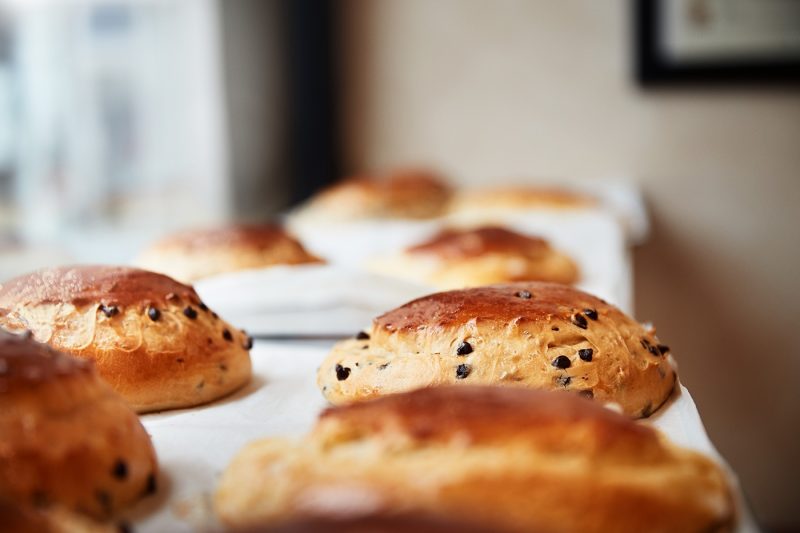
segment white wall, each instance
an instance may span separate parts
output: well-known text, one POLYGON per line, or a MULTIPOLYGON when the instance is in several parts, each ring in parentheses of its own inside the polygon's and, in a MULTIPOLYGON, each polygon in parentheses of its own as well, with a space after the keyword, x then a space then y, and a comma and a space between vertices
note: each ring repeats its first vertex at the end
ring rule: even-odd
POLYGON ((624 174, 639 181, 651 204, 655 227, 651 241, 636 252, 636 281, 638 318, 653 320, 679 360, 682 379, 694 394, 713 440, 737 470, 760 518, 767 524, 799 524, 795 495, 800 494, 800 451, 795 427, 800 421, 800 342, 793 339, 800 322, 800 236, 800 91, 785 89, 691 89, 642 92, 631 82, 628 2, 587 0, 535 1, 437 0, 349 0, 344 6, 344 111, 346 163, 352 170, 413 162, 431 163, 465 184, 503 177, 567 176, 587 179, 624 174))

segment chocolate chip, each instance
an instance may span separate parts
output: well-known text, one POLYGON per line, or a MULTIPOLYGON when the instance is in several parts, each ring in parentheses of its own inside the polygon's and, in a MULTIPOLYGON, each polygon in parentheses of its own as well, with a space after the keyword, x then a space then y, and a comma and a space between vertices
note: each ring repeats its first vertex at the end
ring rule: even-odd
POLYGON ((223 364, 220 364, 219 366, 220 370, 224 372, 228 370, 228 369, 227 365, 223 364))
POLYGON ((596 310, 588 308, 583 311, 584 315, 592 320, 598 320, 598 314, 596 310))
POLYGON ((116 479, 122 480, 126 479, 128 475, 128 467, 125 461, 121 459, 116 461, 113 467, 112 472, 113 477, 118 478, 116 479))
POLYGON ((558 327, 554 326, 550 329, 553 331, 560 331, 560 329, 558 327))
POLYGON ((525 290, 524 290, 517 292, 515 295, 520 298, 525 299, 531 299, 532 295, 529 291, 525 290))
POLYGON ((368 340, 370 339, 370 335, 363 331, 359 331, 355 337, 358 340, 368 340))
POLYGON ((177 358, 176 361, 177 362, 181 364, 184 363, 184 358, 177 358))
POLYGON ((670 350, 669 346, 661 344, 660 343, 657 347, 659 351, 662 355, 670 351, 670 350))
POLYGON ((224 329, 222 335, 225 341, 231 342, 233 341, 233 337, 231 333, 228 329, 224 329))
POLYGON ((183 314, 190 319, 196 319, 198 315, 196 310, 192 307, 191 306, 187 306, 187 307, 183 309, 183 314))
POLYGON ((244 349, 249 350, 251 350, 253 346, 253 337, 248 335, 245 340, 245 341, 243 345, 244 349))
POLYGON ((656 356, 660 356, 662 353, 657 346, 651 345, 651 344, 647 339, 643 339, 639 342, 641 342, 642 347, 653 355, 656 356))
POLYGON ((199 307, 202 311, 207 312, 209 311, 209 309, 205 303, 201 302, 199 303, 199 307))
POLYGON ((111 317, 118 314, 119 310, 117 306, 110 306, 102 305, 101 304, 100 309, 104 314, 105 316, 110 318, 111 317))
POLYGON ((379 370, 383 370, 387 368, 390 364, 388 361, 387 363, 379 365, 378 368, 379 370))
POLYGON ((571 362, 568 356, 562 355, 557 356, 552 362, 552 366, 561 369, 565 369, 571 367, 571 362))
POLYGON ((157 481, 155 473, 151 473, 147 476, 145 490, 145 494, 154 494, 157 490, 157 481))
POLYGON ((593 391, 590 389, 586 389, 578 391, 579 396, 589 399, 593 399, 594 395, 593 396, 593 391))
POLYGON ((574 314, 572 318, 572 323, 578 327, 582 329, 587 329, 588 325, 586 318, 582 315, 578 314, 574 314))
POLYGON ((153 307, 149 307, 147 311, 148 317, 154 322, 159 320, 161 315, 161 313, 157 308, 153 307))
POLYGON ((335 368, 337 379, 339 381, 343 381, 347 379, 351 373, 351 369, 347 367, 344 367, 338 363, 335 368))
POLYGON ((466 364, 459 364, 456 370, 456 375, 457 379, 465 379, 471 372, 471 366, 466 364))
POLYGON ((562 376, 556 379, 559 386, 566 387, 571 383, 571 377, 569 376, 562 376))
POLYGON ((587 349, 581 349, 577 352, 581 360, 588 362, 592 362, 593 353, 593 349, 589 348, 585 348, 587 349))
POLYGON ((456 352, 458 356, 464 356, 469 354, 473 352, 473 348, 471 344, 465 341, 463 341, 457 348, 456 352))

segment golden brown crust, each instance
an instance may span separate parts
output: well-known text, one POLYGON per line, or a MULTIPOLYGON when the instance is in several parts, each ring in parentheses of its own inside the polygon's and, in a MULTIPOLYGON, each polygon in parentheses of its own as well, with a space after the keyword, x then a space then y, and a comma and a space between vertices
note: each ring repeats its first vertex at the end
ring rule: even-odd
POLYGON ((413 389, 448 384, 497 384, 576 392, 606 403, 617 403, 630 417, 647 417, 664 403, 674 388, 676 374, 667 356, 668 348, 660 344, 653 330, 647 330, 613 306, 584 292, 563 285, 539 282, 526 282, 437 293, 410 302, 375 319, 366 339, 351 339, 337 343, 318 371, 318 384, 326 398, 335 405, 413 389))
POLYGON ((73 355, 94 361, 99 374, 139 412, 191 406, 207 402, 230 393, 249 381, 251 371, 248 351, 251 343, 246 334, 220 319, 202 303, 193 289, 162 275, 126 267, 64 267, 40 271, 0 284, 0 326, 13 330, 30 330, 36 339, 73 355))
POLYGON ((437 175, 429 171, 409 169, 402 169, 381 175, 361 175, 346 179, 322 191, 301 208, 295 215, 295 221, 306 222, 323 222, 345 220, 380 218, 422 219, 435 217, 443 214, 452 193, 451 188, 437 175))
POLYGON ((406 251, 410 254, 434 255, 446 259, 465 259, 482 256, 488 253, 510 253, 533 257, 538 257, 550 249, 548 243, 542 238, 524 235, 499 226, 482 226, 477 228, 463 229, 455 229, 451 228, 443 230, 426 241, 410 247, 406 251))
POLYGON ((57 352, 26 337, 0 332, 0 497, 20 505, 46 506, 50 504, 59 504, 97 518, 106 518, 154 490, 157 471, 155 452, 147 434, 130 407, 97 376, 90 362, 79 360, 57 352))
POLYGON ((555 250, 543 239, 518 233, 499 226, 483 226, 469 229, 446 229, 426 241, 411 247, 399 255, 371 261, 368 266, 373 271, 387 275, 424 283, 443 289, 448 289, 481 286, 504 282, 536 280, 572 284, 578 280, 578 267, 571 258, 555 250))
POLYGON ((620 454, 620 459, 631 453, 640 458, 644 456, 658 457, 660 443, 655 433, 647 426, 635 424, 609 409, 588 409, 584 405, 587 401, 568 394, 547 394, 539 390, 533 395, 519 393, 520 389, 504 387, 452 386, 420 389, 411 394, 397 394, 381 397, 370 401, 329 408, 320 415, 320 425, 333 424, 344 434, 363 432, 388 438, 402 432, 403 438, 421 444, 439 443, 445 444, 456 439, 465 439, 472 445, 500 445, 512 439, 523 438, 549 449, 566 451, 578 448, 584 453, 620 454), (591 435, 575 435, 571 431, 578 425, 591 426, 591 435))
POLYGON ((281 226, 274 224, 258 225, 239 225, 210 229, 185 231, 169 236, 146 249, 137 260, 138 266, 159 272, 163 272, 178 279, 190 282, 206 277, 227 272, 274 266, 322 263, 321 259, 308 252, 298 240, 293 237, 281 226))
POLYGON ((440 517, 423 516, 417 513, 407 514, 374 514, 352 517, 306 517, 282 523, 236 530, 239 533, 398 533, 451 533, 455 532, 464 533, 502 533, 502 529, 495 525, 488 527, 463 522, 459 520, 446 520, 440 517))
POLYGON ((226 524, 243 525, 311 515, 375 512, 420 512, 445 517, 457 516, 473 524, 516 531, 731 531, 736 517, 725 473, 707 457, 672 445, 659 432, 576 396, 517 388, 447 387, 417 390, 327 411, 310 434, 299 441, 268 439, 250 444, 236 456, 223 475, 215 498, 215 509, 226 524))
POLYGON ((464 191, 455 196, 450 206, 450 212, 456 214, 484 212, 488 210, 508 209, 512 210, 546 208, 552 209, 581 208, 590 207, 597 204, 597 200, 590 196, 558 187, 536 186, 524 186, 520 185, 483 188, 464 191))
POLYGON ((52 303, 67 303, 77 305, 89 303, 124 306, 135 304, 165 304, 168 296, 173 295, 183 299, 200 301, 193 288, 178 282, 166 276, 134 268, 107 266, 67 266, 41 270, 9 280, 0 284, 0 308, 23 305, 36 305, 52 303))

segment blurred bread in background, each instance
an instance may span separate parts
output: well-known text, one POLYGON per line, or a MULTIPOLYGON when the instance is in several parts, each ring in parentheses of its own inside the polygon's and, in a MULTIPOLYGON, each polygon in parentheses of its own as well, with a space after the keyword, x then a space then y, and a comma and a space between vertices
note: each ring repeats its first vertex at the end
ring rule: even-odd
POLYGON ((500 213, 533 210, 557 210, 586 208, 598 205, 598 200, 592 196, 569 189, 552 186, 542 186, 504 185, 498 186, 459 190, 453 197, 448 209, 449 213, 455 216, 483 216, 500 213))
POLYGON ((514 281, 547 281, 569 284, 575 283, 579 278, 577 265, 570 257, 553 249, 546 240, 538 237, 525 235, 500 226, 482 226, 473 228, 443 230, 429 239, 413 246, 396 255, 371 261, 367 266, 370 270, 391 276, 428 284, 440 289, 454 289, 514 281))
POLYGON ((444 214, 452 193, 450 186, 437 174, 426 170, 404 169, 376 175, 359 175, 348 178, 320 192, 294 211, 290 219, 290 224, 306 224, 371 219, 424 219, 433 218, 444 214))
MULTIPOLYGON (((130 407, 97 374, 91 362, 66 355, 33 340, 27 335, 14 335, 0 330, 0 499, 7 499, 7 508, 0 504, 0 514, 13 511, 12 506, 32 505, 43 509, 55 504, 100 519, 107 519, 123 508, 156 490, 157 468, 155 451, 147 433, 130 407)), ((8 524, 0 518, 0 531, 8 524)), ((25 511, 18 519, 27 520, 25 511)))
POLYGON ((143 251, 137 259, 135 264, 145 269, 166 274, 178 280, 189 283, 214 275, 248 269, 255 269, 281 265, 294 265, 324 262, 320 258, 308 252, 299 241, 277 224, 239 225, 210 229, 190 230, 171 235, 155 243, 143 251))
POLYGON ((202 302, 192 287, 180 283, 164 275, 128 267, 96 266, 76 266, 45 269, 0 284, 0 326, 10 330, 30 330, 35 338, 71 355, 94 361, 100 376, 138 412, 144 412, 198 405, 222 397, 249 382, 251 374, 249 351, 253 340, 220 318, 202 302))
POLYGON ((455 517, 477 525, 520 532, 697 531, 732 531, 736 513, 725 472, 708 457, 674 445, 654 429, 572 394, 499 387, 450 386, 422 389, 324 411, 312 432, 300 440, 270 438, 248 444, 233 460, 221 477, 215 499, 215 510, 224 523, 239 526, 313 515, 340 515, 374 512, 419 512, 447 518, 455 517))

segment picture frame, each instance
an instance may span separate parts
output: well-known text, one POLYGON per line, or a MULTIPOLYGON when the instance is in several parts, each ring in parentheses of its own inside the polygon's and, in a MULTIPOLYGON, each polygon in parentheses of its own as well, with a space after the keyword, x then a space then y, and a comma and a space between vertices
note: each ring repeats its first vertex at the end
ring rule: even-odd
POLYGON ((759 0, 632 0, 634 51, 634 74, 639 85, 645 87, 697 84, 726 85, 767 84, 800 85, 800 3, 793 0, 763 2, 759 0))

